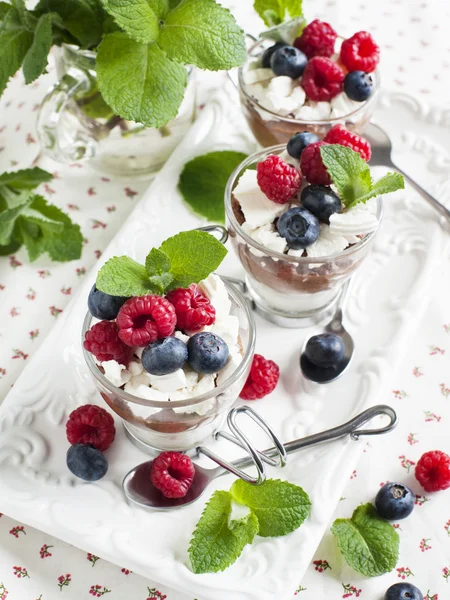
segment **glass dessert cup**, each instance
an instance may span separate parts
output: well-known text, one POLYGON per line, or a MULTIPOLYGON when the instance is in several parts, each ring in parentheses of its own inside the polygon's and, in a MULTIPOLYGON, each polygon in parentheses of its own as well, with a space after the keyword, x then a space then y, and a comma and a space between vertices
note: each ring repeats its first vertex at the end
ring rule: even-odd
MULTIPOLYGON (((186 451, 195 448, 218 430, 222 425, 230 408, 238 397, 248 376, 254 355, 256 331, 253 316, 248 302, 240 292, 232 285, 224 282, 231 302, 231 314, 239 318, 239 338, 242 356, 242 361, 232 375, 213 390, 186 400, 168 401, 152 401, 137 397, 112 384, 103 374, 94 360, 94 356, 83 348, 84 357, 100 394, 109 407, 122 419, 127 435, 135 445, 148 453, 167 450, 186 451)), ((92 326, 93 316, 88 312, 83 323, 82 341, 87 330, 92 326)))
MULTIPOLYGON (((304 120, 278 114, 260 104, 247 90, 244 81, 244 73, 249 61, 260 57, 266 49, 275 43, 273 40, 258 40, 250 47, 247 53, 247 63, 238 69, 238 88, 242 111, 255 138, 263 148, 282 143, 286 144, 292 135, 298 132, 307 131, 314 132, 321 140, 335 124, 342 124, 349 130, 359 134, 363 133, 371 118, 377 105, 380 87, 380 80, 378 70, 371 74, 374 82, 374 90, 372 96, 355 110, 349 114, 334 118, 328 118, 321 120, 304 120)), ((343 38, 338 38, 338 43, 343 38)))
POLYGON ((164 127, 151 128, 119 118, 105 103, 98 89, 96 70, 96 53, 69 45, 63 45, 55 51, 56 70, 59 80, 42 101, 37 120, 37 132, 43 152, 58 162, 67 163, 86 161, 96 170, 119 177, 132 177, 147 178, 159 170, 186 134, 195 117, 196 100, 194 71, 190 71, 184 98, 177 116, 164 127))
MULTIPOLYGON (((291 256, 271 250, 255 241, 243 228, 244 217, 239 204, 232 194, 240 177, 246 169, 256 168, 256 164, 272 154, 281 155, 287 147, 283 144, 269 148, 250 156, 237 167, 230 177, 225 192, 225 205, 229 235, 234 249, 245 271, 246 285, 255 305, 256 310, 266 319, 280 326, 294 328, 315 325, 329 317, 345 282, 352 276, 369 252, 375 237, 376 231, 367 235, 359 242, 334 255, 315 258, 291 256)), ((377 202, 378 228, 382 218, 382 201, 378 197, 377 202)))

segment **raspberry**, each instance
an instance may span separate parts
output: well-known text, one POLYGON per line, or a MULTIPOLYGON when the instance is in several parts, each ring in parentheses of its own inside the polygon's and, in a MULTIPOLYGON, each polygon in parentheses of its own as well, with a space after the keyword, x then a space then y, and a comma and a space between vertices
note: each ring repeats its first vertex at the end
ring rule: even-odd
POLYGON ((380 59, 380 49, 372 37, 368 32, 362 31, 357 33, 342 43, 340 54, 340 59, 342 63, 349 71, 353 71, 357 70, 369 73, 374 71, 378 64, 380 59))
POLYGON ((164 496, 168 498, 184 498, 192 485, 195 473, 195 469, 191 460, 187 455, 176 452, 163 452, 157 458, 153 460, 151 469, 150 478, 154 487, 161 491, 164 496))
POLYGON ((88 404, 75 409, 69 416, 66 426, 66 432, 67 438, 70 444, 80 444, 91 445, 103 452, 109 448, 114 440, 115 436, 115 429, 113 417, 105 410, 99 406, 88 404))
POLYGON ((337 124, 329 130, 324 138, 324 141, 330 144, 339 144, 350 148, 356 152, 358 152, 365 161, 369 161, 371 156, 371 147, 368 141, 364 138, 348 130, 341 124, 337 124))
POLYGON ((300 37, 295 40, 293 45, 302 52, 310 59, 316 56, 332 57, 334 51, 334 47, 337 34, 329 24, 316 19, 305 27, 300 37))
POLYGON ((92 353, 100 362, 114 360, 126 366, 131 358, 132 354, 132 350, 119 338, 119 330, 117 324, 113 321, 102 321, 92 326, 90 330, 86 332, 83 346, 88 351, 92 353))
POLYGON ((303 150, 300 161, 300 164, 302 172, 309 183, 314 184, 328 185, 332 182, 330 176, 323 163, 320 152, 320 147, 328 144, 322 140, 309 145, 303 150))
POLYGON ((301 173, 294 167, 285 162, 278 156, 274 155, 269 155, 265 160, 258 163, 257 168, 257 181, 260 188, 269 199, 279 204, 283 204, 289 201, 298 191, 301 185, 302 179, 301 173))
POLYGON ((249 376, 239 396, 245 400, 253 400, 260 399, 272 392, 275 388, 279 379, 279 368, 274 361, 266 359, 261 355, 255 353, 249 376))
POLYGON ((177 320, 177 328, 184 331, 188 331, 192 332, 199 331, 205 326, 212 325, 215 321, 215 309, 211 304, 208 298, 199 291, 196 284, 191 284, 188 289, 179 288, 172 291, 167 294, 166 299, 174 306, 177 320))
POLYGON ((316 56, 309 61, 304 71, 301 84, 304 89, 307 98, 313 101, 329 101, 336 96, 342 91, 345 76, 340 66, 329 58, 320 56, 316 56))
POLYGON ((174 332, 177 319, 174 306, 166 299, 156 295, 147 295, 145 296, 135 297, 131 298, 125 302, 119 311, 116 321, 119 328, 119 336, 122 341, 129 346, 144 346, 155 341, 160 338, 171 336, 174 332))
POLYGON ((415 468, 415 476, 425 491, 432 492, 444 490, 450 487, 450 456, 443 452, 438 450, 425 452, 419 460, 415 468))

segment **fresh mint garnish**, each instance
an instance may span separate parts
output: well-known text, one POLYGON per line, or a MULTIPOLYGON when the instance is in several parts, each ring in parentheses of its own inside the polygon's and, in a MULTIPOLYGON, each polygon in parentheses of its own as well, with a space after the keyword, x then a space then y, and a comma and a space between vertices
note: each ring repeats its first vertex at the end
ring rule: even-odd
POLYGON ((247 544, 251 544, 258 531, 258 521, 255 515, 250 512, 246 518, 234 522, 230 528, 228 522, 232 507, 232 497, 230 493, 225 491, 216 491, 207 504, 198 522, 189 546, 189 554, 193 570, 195 574, 222 571, 235 562, 247 544))
POLYGON ((266 537, 283 536, 299 528, 309 515, 311 504, 309 497, 304 490, 300 487, 285 481, 271 479, 259 486, 254 486, 238 478, 232 485, 230 492, 237 502, 247 505, 256 516, 259 523, 259 536, 266 537))
POLYGON ((337 144, 322 145, 320 151, 323 162, 331 178, 339 193, 341 200, 347 209, 360 203, 364 203, 371 198, 405 188, 403 176, 397 173, 389 173, 374 184, 372 180, 369 166, 358 153, 347 147, 337 144))
POLYGON ((166 12, 167 7, 164 2, 158 2, 158 0, 128 0, 126 3, 121 0, 101 0, 105 9, 115 20, 118 25, 133 39, 139 42, 147 43, 155 41, 159 34, 159 22, 166 12))
POLYGON ((233 171, 247 156, 243 153, 232 151, 216 151, 197 157, 186 163, 180 176, 179 189, 184 199, 194 212, 210 221, 223 223, 225 219, 224 200, 224 192, 229 177, 233 171))
POLYGON ((127 297, 132 296, 139 296, 152 293, 155 291, 149 280, 146 268, 127 256, 121 256, 109 259, 100 270, 97 276, 96 283, 96 287, 100 290, 111 295, 127 297))
POLYGON ((389 522, 379 516, 372 504, 368 503, 358 507, 354 512, 351 519, 336 519, 332 526, 331 531, 336 538, 338 546, 346 561, 354 570, 367 576, 378 576, 391 571, 395 568, 399 554, 399 538, 398 534, 389 522))
MULTIPOLYGON (((254 9, 268 27, 272 27, 277 26, 284 22, 297 17, 303 17, 302 0, 254 0, 254 9)), ((292 38, 288 41, 292 43, 292 38)))
POLYGON ((37 167, 26 169, 14 172, 5 172, 0 175, 0 186, 3 185, 16 189, 34 189, 42 183, 46 183, 52 180, 52 175, 48 172, 37 167))
POLYGON ((171 262, 169 256, 162 251, 155 248, 149 252, 146 258, 145 267, 151 284, 164 293, 164 290, 168 288, 174 280, 174 275, 170 272, 171 268, 171 262))

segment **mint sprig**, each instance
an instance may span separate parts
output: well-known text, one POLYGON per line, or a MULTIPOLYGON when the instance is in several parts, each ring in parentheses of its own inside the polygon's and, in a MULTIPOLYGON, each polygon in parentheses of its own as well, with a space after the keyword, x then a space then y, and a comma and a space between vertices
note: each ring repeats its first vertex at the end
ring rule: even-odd
POLYGON ((393 570, 397 564, 399 553, 399 538, 398 534, 389 522, 379 516, 372 504, 368 503, 358 507, 354 512, 351 519, 336 519, 332 526, 331 531, 336 538, 338 546, 348 564, 356 571, 370 577, 382 575, 393 570))
MULTIPOLYGON (((291 18, 292 19, 303 16, 303 0, 254 0, 254 9, 268 27, 272 27, 277 26, 291 18)), ((292 39, 288 41, 292 42, 292 39)))
POLYGON ((96 282, 97 288, 106 293, 112 295, 125 297, 149 294, 165 294, 168 290, 180 287, 187 287, 192 283, 197 283, 206 277, 218 267, 227 253, 225 247, 213 236, 205 232, 194 230, 180 233, 163 242, 159 249, 153 249, 148 253, 144 266, 126 256, 114 257, 108 260, 99 271, 96 282))
POLYGON ((364 203, 371 198, 390 193, 404 188, 404 177, 397 173, 388 173, 377 182, 372 181, 369 165, 362 158, 359 153, 347 147, 337 144, 322 145, 320 151, 322 160, 331 178, 339 193, 341 200, 346 208, 351 208, 360 203, 364 203))

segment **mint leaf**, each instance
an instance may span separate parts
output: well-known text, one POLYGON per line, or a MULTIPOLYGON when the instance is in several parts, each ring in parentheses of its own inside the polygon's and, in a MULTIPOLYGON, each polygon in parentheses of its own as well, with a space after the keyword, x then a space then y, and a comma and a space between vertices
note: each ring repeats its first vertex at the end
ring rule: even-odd
POLYGON ((402 175, 398 173, 388 173, 373 184, 370 191, 363 195, 358 197, 354 203, 349 206, 352 206, 359 203, 365 203, 371 198, 394 192, 405 187, 404 179, 402 175))
POLYGON ((334 184, 338 190, 341 200, 347 207, 355 204, 357 199, 370 191, 372 186, 369 165, 361 158, 360 154, 347 147, 336 144, 321 146, 320 151, 322 160, 334 184))
POLYGON ((30 169, 25 169, 14 172, 5 172, 0 175, 0 186, 5 185, 12 188, 19 189, 33 189, 42 183, 51 181, 53 177, 50 173, 38 167, 35 167, 30 169))
POLYGON ((154 292, 149 280, 146 268, 132 259, 126 256, 110 258, 101 268, 97 276, 96 283, 96 287, 107 294, 126 297, 143 295, 154 292))
POLYGON ((285 481, 268 479, 260 486, 255 486, 238 479, 232 485, 230 492, 237 502, 247 505, 256 516, 259 523, 259 535, 263 537, 269 537, 286 535, 301 526, 310 513, 311 502, 305 491, 300 487, 285 481))
POLYGON ((230 492, 216 490, 207 504, 198 522, 189 546, 189 554, 193 570, 195 574, 223 571, 238 558, 247 544, 251 544, 258 530, 258 522, 254 514, 249 513, 248 518, 234 523, 233 529, 228 528, 228 518, 231 511, 231 504, 232 498, 230 492))
POLYGON ((280 0, 283 7, 286 13, 292 18, 299 17, 303 17, 303 0, 280 0))
POLYGON ((202 231, 195 231, 190 231, 182 232, 168 239, 161 244, 160 249, 168 255, 171 261, 171 272, 174 277, 173 287, 187 287, 192 283, 197 283, 208 276, 212 272, 218 268, 227 253, 225 248, 214 236, 202 231))
POLYGON ((298 17, 292 20, 287 21, 263 31, 260 35, 261 38, 266 39, 270 39, 278 42, 279 41, 291 44, 294 39, 300 35, 307 23, 304 17, 298 17))
MULTIPOLYGON (((10 78, 19 70, 26 55, 33 41, 33 33, 21 28, 6 29, 6 23, 0 32, 0 97, 2 94, 10 78)), ((14 11, 12 10, 8 13, 7 18, 14 11)))
POLYGON ((171 262, 169 257, 163 251, 153 248, 147 256, 145 266, 149 277, 150 283, 162 293, 171 285, 174 280, 174 276, 170 272, 171 262))
POLYGON ((158 45, 166 52, 168 57, 186 64, 193 64, 201 68, 212 70, 228 69, 244 63, 246 58, 246 51, 243 31, 239 27, 229 10, 218 4, 213 0, 185 0, 169 13, 162 26, 158 40, 158 45))
POLYGON ((0 245, 0 256, 7 256, 14 253, 21 247, 22 243, 22 241, 13 238, 7 245, 0 245))
POLYGON ((183 97, 187 79, 186 70, 182 65, 172 62, 156 44, 145 45, 132 40, 125 33, 113 33, 105 36, 98 49, 97 62, 97 71, 99 88, 106 103, 112 108, 114 112, 123 118, 144 124, 149 127, 161 127, 176 116, 183 97))
POLYGON ((245 154, 232 151, 220 151, 209 153, 195 158, 186 164, 180 176, 179 189, 186 202, 192 209, 196 213, 210 221, 223 223, 225 219, 224 200, 224 192, 229 177, 235 168, 246 158, 245 154))
POLYGON ((0 2, 0 21, 2 21, 11 9, 11 5, 7 3, 3 2, 0 2))
POLYGON ((282 22, 284 18, 284 12, 282 9, 281 4, 282 0, 254 0, 254 9, 262 19, 267 26, 270 27, 276 26, 282 22))
POLYGON ((399 554, 399 538, 398 534, 389 522, 379 516, 372 504, 368 503, 357 508, 350 519, 336 519, 332 526, 331 531, 336 538, 338 546, 348 564, 356 571, 367 576, 378 576, 391 571, 395 568, 399 554))
POLYGON ((20 215, 23 209, 26 205, 30 203, 30 200, 25 199, 23 203, 16 206, 12 208, 9 208, 0 212, 0 245, 4 246, 10 243, 12 237, 15 224, 17 219, 20 215))
POLYGON ((46 69, 48 62, 48 56, 53 42, 52 37, 52 25, 53 17, 51 12, 40 17, 35 30, 32 44, 25 57, 23 64, 23 71, 26 83, 29 84, 39 77, 46 69))
POLYGON ((101 0, 106 11, 113 16, 117 24, 128 33, 131 38, 139 42, 148 43, 156 40, 159 33, 159 13, 162 7, 156 2, 151 0, 101 0))
POLYGON ((81 47, 90 48, 96 47, 101 40, 102 34, 102 24, 99 18, 98 9, 93 7, 89 0, 40 0, 34 11, 38 17, 47 13, 57 13, 61 18, 65 27, 79 42, 81 47))

